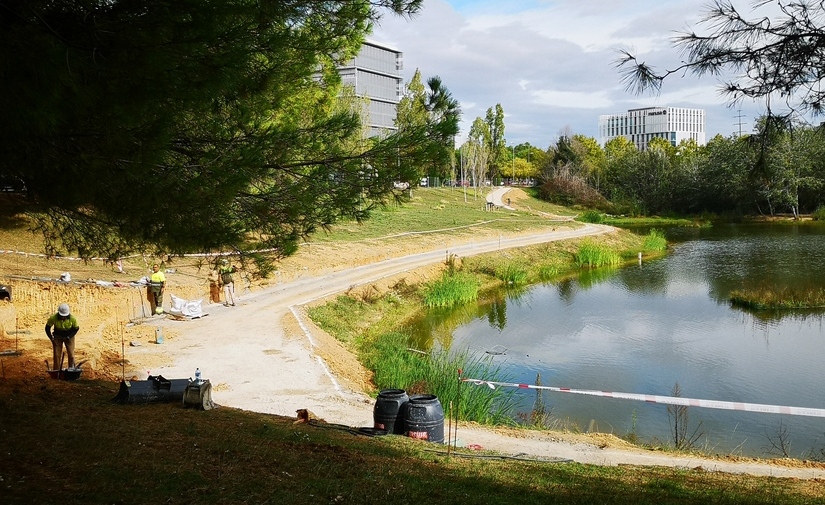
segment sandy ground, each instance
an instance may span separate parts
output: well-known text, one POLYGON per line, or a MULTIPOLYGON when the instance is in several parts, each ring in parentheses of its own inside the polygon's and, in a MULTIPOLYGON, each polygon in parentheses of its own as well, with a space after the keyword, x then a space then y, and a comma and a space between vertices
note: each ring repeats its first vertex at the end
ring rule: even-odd
MULTIPOLYGON (((239 304, 233 308, 215 304, 204 305, 205 317, 182 321, 164 317, 140 318, 140 324, 129 324, 125 329, 113 330, 101 323, 97 330, 99 343, 108 342, 108 350, 92 351, 89 343, 78 342, 79 357, 90 359, 88 377, 145 379, 148 374, 174 378, 193 377, 197 367, 212 384, 212 398, 215 404, 294 418, 298 409, 307 409, 326 422, 356 427, 372 427, 374 400, 364 393, 371 377, 337 341, 312 324, 303 311, 307 305, 340 292, 375 289, 380 290, 399 281, 415 283, 429 278, 440 269, 447 255, 467 256, 520 246, 611 232, 612 228, 596 225, 584 225, 574 228, 552 228, 542 233, 524 236, 453 239, 450 244, 419 238, 404 248, 375 250, 364 248, 358 261, 334 262, 335 250, 320 248, 302 251, 295 259, 291 270, 285 268, 275 284, 255 290, 239 288, 239 304), (157 330, 164 335, 163 343, 153 343, 157 330)), ((455 444, 492 450, 503 454, 559 459, 599 465, 657 465, 759 475, 802 478, 825 478, 825 465, 790 460, 781 464, 760 460, 720 459, 674 456, 660 452, 639 450, 611 436, 487 428, 462 423, 456 431, 455 444)), ((40 323, 34 322, 26 352, 47 347, 40 323)), ((42 367, 44 351, 36 359, 4 358, 3 377, 18 363, 42 367)), ((502 191, 492 193, 488 198, 500 204, 502 191)), ((177 286, 177 296, 186 297, 182 284, 177 286)), ((170 275, 171 292, 175 291, 175 274, 170 275)), ((104 300, 95 298, 88 303, 98 307, 104 300)))

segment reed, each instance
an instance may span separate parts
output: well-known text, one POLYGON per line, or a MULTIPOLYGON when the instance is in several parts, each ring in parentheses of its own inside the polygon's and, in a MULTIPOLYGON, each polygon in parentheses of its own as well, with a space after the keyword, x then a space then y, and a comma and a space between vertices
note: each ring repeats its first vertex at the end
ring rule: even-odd
POLYGON ((436 351, 428 353, 409 349, 407 335, 400 332, 393 332, 382 336, 362 347, 361 358, 366 367, 373 371, 373 379, 378 389, 403 389, 412 394, 422 393, 433 394, 440 399, 446 415, 457 415, 460 419, 487 424, 513 424, 513 412, 515 408, 514 390, 504 388, 492 389, 459 382, 459 370, 466 376, 482 380, 505 381, 499 366, 493 363, 491 357, 479 357, 466 350, 456 353, 436 351), (450 412, 450 401, 457 410, 450 412))
POLYGON ((657 229, 653 229, 644 237, 643 248, 644 251, 651 251, 658 252, 666 250, 667 246, 667 241, 662 231, 657 229))
POLYGON ((441 278, 433 282, 427 284, 424 289, 424 304, 428 307, 432 308, 439 307, 449 307, 477 300, 480 286, 480 283, 476 276, 461 272, 446 272, 441 278))
POLYGON ((732 305, 755 310, 800 309, 806 309, 825 308, 825 288, 817 287, 778 287, 760 287, 760 288, 736 290, 731 292, 729 298, 732 305))
POLYGON ((615 266, 620 265, 623 261, 621 255, 610 247, 595 242, 591 240, 583 240, 574 255, 574 260, 575 264, 581 267, 586 267, 595 268, 607 266, 615 266))
POLYGON ((527 269, 521 266, 511 262, 509 262, 496 268, 495 273, 495 277, 508 285, 524 285, 528 283, 529 278, 527 269))

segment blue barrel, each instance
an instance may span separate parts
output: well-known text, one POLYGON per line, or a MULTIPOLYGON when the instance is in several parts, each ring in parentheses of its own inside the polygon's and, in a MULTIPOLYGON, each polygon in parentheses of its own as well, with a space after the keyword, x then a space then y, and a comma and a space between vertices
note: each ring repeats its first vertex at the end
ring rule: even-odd
POLYGON ((444 412, 441 404, 436 395, 422 394, 410 396, 408 401, 404 410, 404 426, 405 434, 411 438, 425 440, 436 443, 444 443, 444 412))
POLYGON ((405 390, 401 389, 387 389, 380 392, 377 398, 374 408, 374 428, 385 431, 390 434, 404 434, 403 410, 409 398, 405 390))

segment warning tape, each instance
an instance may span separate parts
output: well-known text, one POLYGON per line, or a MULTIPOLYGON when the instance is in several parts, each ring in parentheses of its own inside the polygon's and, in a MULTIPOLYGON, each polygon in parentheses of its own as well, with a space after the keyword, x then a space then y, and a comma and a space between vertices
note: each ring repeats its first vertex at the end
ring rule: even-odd
POLYGON ((748 403, 711 400, 666 396, 590 390, 586 390, 525 384, 501 382, 467 378, 462 378, 459 380, 476 385, 485 385, 493 389, 497 387, 513 387, 523 389, 535 389, 610 398, 643 401, 649 403, 676 405, 690 407, 698 407, 727 410, 781 414, 816 417, 825 417, 825 409, 795 407, 748 403))

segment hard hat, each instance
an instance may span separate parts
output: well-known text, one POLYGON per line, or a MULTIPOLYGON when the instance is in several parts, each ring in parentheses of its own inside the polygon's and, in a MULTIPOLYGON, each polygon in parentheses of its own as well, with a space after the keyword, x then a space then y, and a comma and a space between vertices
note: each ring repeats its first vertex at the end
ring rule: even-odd
POLYGON ((70 308, 68 304, 67 303, 63 303, 59 305, 58 310, 58 314, 63 317, 69 316, 70 314, 70 308))

